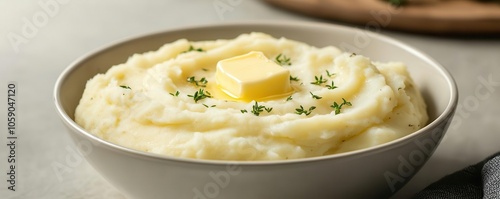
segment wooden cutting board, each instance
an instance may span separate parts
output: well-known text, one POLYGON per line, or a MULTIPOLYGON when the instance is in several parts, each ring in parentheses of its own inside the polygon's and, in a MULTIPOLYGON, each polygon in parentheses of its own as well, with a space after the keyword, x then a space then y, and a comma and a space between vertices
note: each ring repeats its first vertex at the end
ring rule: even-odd
POLYGON ((270 4, 307 15, 363 25, 366 29, 375 30, 379 28, 383 28, 423 33, 438 34, 455 34, 459 35, 468 34, 487 34, 500 35, 500 3, 487 3, 468 0, 415 0, 405 6, 397 7, 391 5, 381 0, 264 0, 270 4))

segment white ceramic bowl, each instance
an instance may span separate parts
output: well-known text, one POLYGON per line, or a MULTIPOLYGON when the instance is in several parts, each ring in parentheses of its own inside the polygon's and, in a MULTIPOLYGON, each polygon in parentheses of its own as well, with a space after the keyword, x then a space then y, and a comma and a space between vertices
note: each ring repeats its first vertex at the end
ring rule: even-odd
POLYGON ((329 24, 296 22, 244 23, 203 26, 164 31, 122 41, 90 53, 71 64, 60 76, 56 83, 54 95, 57 111, 76 145, 93 167, 106 179, 126 196, 139 199, 156 198, 189 199, 209 199, 213 198, 236 199, 272 199, 283 198, 287 199, 310 198, 381 198, 390 196, 405 184, 422 167, 439 143, 450 122, 457 104, 457 89, 453 79, 445 69, 430 57, 407 45, 381 35, 358 29, 329 24), (98 73, 104 73, 110 66, 125 62, 130 55, 157 49, 162 45, 181 38, 196 40, 231 39, 240 34, 253 31, 265 32, 276 37, 286 37, 320 47, 331 45, 364 55, 378 61, 401 61, 407 64, 411 74, 424 96, 430 116, 430 123, 419 131, 404 137, 379 146, 346 153, 303 159, 280 161, 261 161, 243 162, 199 160, 160 156, 123 147, 103 140, 89 133, 73 121, 74 112, 85 87, 86 81, 98 73))

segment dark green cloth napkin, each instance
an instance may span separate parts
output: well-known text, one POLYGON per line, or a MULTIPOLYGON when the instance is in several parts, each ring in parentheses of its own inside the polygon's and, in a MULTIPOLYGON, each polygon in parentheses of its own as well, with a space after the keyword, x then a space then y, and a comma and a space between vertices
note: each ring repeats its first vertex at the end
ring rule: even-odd
POLYGON ((430 185, 413 197, 416 199, 500 199, 500 153, 498 153, 474 165, 465 168, 450 175, 446 176, 430 185))

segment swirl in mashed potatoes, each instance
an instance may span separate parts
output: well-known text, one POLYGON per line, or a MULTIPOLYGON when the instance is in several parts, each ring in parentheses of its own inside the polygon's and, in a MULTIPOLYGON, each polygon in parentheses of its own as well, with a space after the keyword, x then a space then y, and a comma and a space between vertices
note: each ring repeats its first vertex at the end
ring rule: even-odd
POLYGON ((156 51, 133 55, 125 63, 114 66, 104 74, 98 74, 88 82, 75 114, 75 121, 85 129, 103 139, 122 146, 152 153, 178 157, 221 160, 276 160, 312 157, 345 152, 375 146, 407 135, 424 126, 428 118, 425 104, 403 63, 379 63, 361 55, 343 52, 332 46, 320 48, 284 38, 276 38, 263 33, 241 34, 233 40, 193 41, 182 39, 165 45, 156 51), (216 88, 214 76, 218 61, 247 53, 252 51, 261 51, 272 61, 281 54, 290 59, 290 65, 281 66, 289 70, 291 78, 290 83, 293 91, 290 95, 257 102, 259 106, 273 109, 269 112, 263 111, 257 116, 251 113, 256 101, 231 100, 216 88), (201 88, 188 80, 192 76, 198 81, 204 76, 206 85, 203 89, 213 95, 195 102, 192 96, 201 88), (332 104, 341 105, 344 99, 352 105, 345 104, 336 114, 332 104), (326 82, 317 85, 310 82, 316 82, 318 77, 322 77, 326 82), (301 107, 310 112, 306 115, 296 111, 301 107), (330 87, 333 81, 335 88, 330 87))

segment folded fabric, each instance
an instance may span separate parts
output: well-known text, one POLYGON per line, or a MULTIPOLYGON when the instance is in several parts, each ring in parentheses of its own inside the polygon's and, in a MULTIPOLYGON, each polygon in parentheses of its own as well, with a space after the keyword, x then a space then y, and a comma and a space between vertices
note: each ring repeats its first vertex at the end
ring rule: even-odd
POLYGON ((413 197, 416 199, 489 199, 500 199, 500 153, 497 153, 481 162, 463 169, 447 176, 446 176, 430 185, 413 197))

